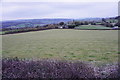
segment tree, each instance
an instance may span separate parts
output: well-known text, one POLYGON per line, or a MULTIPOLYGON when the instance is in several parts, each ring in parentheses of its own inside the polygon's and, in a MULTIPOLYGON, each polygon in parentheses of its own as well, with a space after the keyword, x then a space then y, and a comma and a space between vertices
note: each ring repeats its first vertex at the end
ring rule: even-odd
POLYGON ((68 28, 75 28, 77 26, 74 24, 70 24, 72 25, 68 25, 68 28))
POLYGON ((60 22, 59 25, 62 25, 60 26, 64 25, 64 22, 60 22))
POLYGON ((84 23, 82 22, 80 22, 80 25, 84 25, 84 23))
POLYGON ((84 25, 87 25, 90 24, 86 21, 85 20, 84 25))
POLYGON ((80 22, 76 21, 73 23, 77 26, 81 25, 80 24, 80 22))
POLYGON ((110 23, 106 22, 104 25, 107 27, 115 27, 110 23))
POLYGON ((120 27, 120 21, 119 21, 114 25, 120 27))
POLYGON ((102 22, 106 22, 107 21, 103 18, 102 17, 102 22))
POLYGON ((91 25, 95 25, 97 24, 93 21, 92 20, 91 25))

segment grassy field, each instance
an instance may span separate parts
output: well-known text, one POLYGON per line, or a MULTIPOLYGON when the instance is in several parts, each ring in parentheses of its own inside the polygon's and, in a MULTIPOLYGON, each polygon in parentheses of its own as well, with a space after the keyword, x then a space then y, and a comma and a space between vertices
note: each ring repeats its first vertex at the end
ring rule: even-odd
POLYGON ((99 29, 97 30, 102 29, 111 29, 113 28, 107 27, 106 27, 99 25, 95 26, 97 25, 82 25, 75 28, 78 29, 99 29))
POLYGON ((105 63, 112 62, 116 62, 118 59, 118 31, 116 30, 94 30, 76 30, 68 29, 70 30, 64 29, 53 29, 55 30, 50 30, 31 32, 15 34, 3 35, 2 38, 2 47, 3 49, 2 54, 3 58, 10 57, 15 57, 31 59, 51 59, 74 60, 78 60, 85 61, 105 63))

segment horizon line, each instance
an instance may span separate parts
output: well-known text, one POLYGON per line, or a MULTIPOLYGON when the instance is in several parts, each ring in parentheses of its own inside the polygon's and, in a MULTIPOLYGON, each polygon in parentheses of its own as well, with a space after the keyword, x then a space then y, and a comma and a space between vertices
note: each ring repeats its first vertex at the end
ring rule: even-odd
POLYGON ((3 20, 1 19, 0 21, 13 21, 20 20, 24 20, 37 19, 74 19, 72 20, 77 19, 87 19, 88 18, 89 19, 100 18, 100 19, 105 18, 109 18, 116 17, 118 16, 114 16, 110 17, 91 17, 79 18, 61 18, 63 17, 59 18, 30 18, 18 19, 11 19, 3 20))

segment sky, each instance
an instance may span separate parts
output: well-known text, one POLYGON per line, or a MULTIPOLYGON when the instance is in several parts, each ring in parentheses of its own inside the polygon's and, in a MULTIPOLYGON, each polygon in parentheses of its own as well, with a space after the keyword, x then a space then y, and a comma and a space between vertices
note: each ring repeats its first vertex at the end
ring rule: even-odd
POLYGON ((89 2, 77 2, 75 1, 71 2, 72 1, 66 2, 46 2, 48 1, 44 2, 29 2, 25 1, 27 2, 21 1, 23 2, 18 2, 13 0, 13 3, 12 1, 10 2, 6 0, 6 1, 2 2, 2 19, 3 21, 8 20, 26 19, 35 19, 52 18, 70 18, 74 19, 87 18, 93 18, 100 17, 98 18, 113 17, 118 16, 118 2, 93 2, 95 1, 89 2))

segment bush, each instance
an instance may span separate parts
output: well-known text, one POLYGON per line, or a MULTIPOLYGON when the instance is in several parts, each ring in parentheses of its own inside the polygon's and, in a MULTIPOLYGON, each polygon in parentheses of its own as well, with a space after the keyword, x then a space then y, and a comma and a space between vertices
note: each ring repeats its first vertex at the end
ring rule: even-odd
POLYGON ((64 22, 60 22, 59 25, 62 25, 60 26, 64 25, 64 22))
POLYGON ((97 67, 95 70, 96 77, 99 78, 120 78, 120 72, 119 74, 120 68, 119 69, 118 64, 105 64, 107 65, 97 67))
POLYGON ((75 79, 82 78, 92 78, 96 77, 94 75, 94 71, 93 67, 90 66, 90 65, 83 62, 71 62, 65 61, 49 60, 40 60, 36 61, 32 60, 20 60, 17 58, 10 59, 6 58, 8 59, 3 59, 2 62, 2 71, 3 69, 2 73, 2 75, 3 73, 2 78, 69 78, 73 80, 75 79))
POLYGON ((81 25, 82 24, 78 21, 76 21, 73 23, 77 26, 81 25))
POLYGON ((109 27, 115 27, 110 23, 107 22, 103 23, 104 26, 109 27))
POLYGON ((8 80, 8 78, 12 78, 10 79, 17 78, 27 78, 28 80, 28 78, 32 79, 30 78, 39 79, 58 79, 58 78, 62 79, 75 80, 80 80, 78 79, 83 78, 89 80, 89 78, 118 78, 120 77, 120 73, 118 73, 119 69, 118 65, 116 64, 99 67, 96 67, 85 62, 77 61, 67 61, 51 60, 27 60, 21 59, 21 60, 17 58, 9 59, 11 58, 4 58, 2 61, 2 79, 4 79, 8 80))
POLYGON ((72 28, 71 29, 76 27, 76 25, 74 24, 70 24, 72 25, 68 25, 68 28, 72 28))

